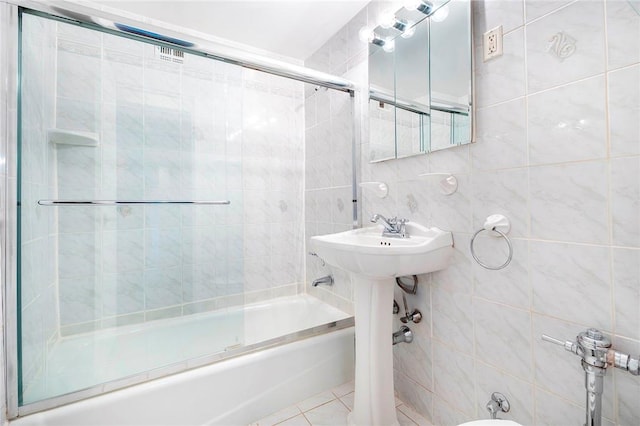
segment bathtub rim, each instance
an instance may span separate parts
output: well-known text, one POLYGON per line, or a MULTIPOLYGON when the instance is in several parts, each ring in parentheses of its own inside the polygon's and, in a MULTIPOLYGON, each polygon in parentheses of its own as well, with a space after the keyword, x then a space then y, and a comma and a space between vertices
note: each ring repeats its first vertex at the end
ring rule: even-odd
POLYGON ((349 317, 263 341, 191 359, 142 372, 58 396, 19 406, 17 416, 9 417, 9 421, 33 414, 63 406, 123 389, 128 387, 142 384, 211 365, 238 357, 255 353, 268 349, 305 340, 314 337, 349 328, 355 325, 354 316, 349 317))

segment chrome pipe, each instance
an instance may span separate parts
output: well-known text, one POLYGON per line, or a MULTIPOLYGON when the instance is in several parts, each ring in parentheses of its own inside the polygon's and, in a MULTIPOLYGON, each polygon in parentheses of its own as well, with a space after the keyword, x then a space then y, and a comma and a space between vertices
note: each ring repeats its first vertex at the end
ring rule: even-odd
POLYGON ((604 376, 607 371, 603 368, 597 367, 587 364, 583 359, 582 364, 585 374, 586 402, 586 426, 601 426, 602 422, 602 400, 604 376))
POLYGON ((37 204, 44 206, 104 206, 127 205, 152 205, 156 204, 171 205, 177 204, 182 205, 228 205, 232 202, 228 200, 39 200, 37 204))

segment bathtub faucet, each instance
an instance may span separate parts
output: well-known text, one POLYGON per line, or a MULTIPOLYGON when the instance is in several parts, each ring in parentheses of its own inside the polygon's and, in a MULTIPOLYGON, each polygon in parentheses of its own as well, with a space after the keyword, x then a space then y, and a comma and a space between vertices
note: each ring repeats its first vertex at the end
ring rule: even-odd
POLYGON ((328 275, 317 279, 313 280, 312 285, 313 287, 317 287, 320 284, 333 285, 334 281, 332 275, 328 275))
POLYGON ((400 219, 396 217, 391 218, 387 219, 383 215, 379 214, 375 214, 371 217, 370 221, 374 223, 382 220, 384 228, 382 235, 387 237, 404 238, 410 237, 406 231, 406 226, 405 226, 408 221, 407 219, 400 219))

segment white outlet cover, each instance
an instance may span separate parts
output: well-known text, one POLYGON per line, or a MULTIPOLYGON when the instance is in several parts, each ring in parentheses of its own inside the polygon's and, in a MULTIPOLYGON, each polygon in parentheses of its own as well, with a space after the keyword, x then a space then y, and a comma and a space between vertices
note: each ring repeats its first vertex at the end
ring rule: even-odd
POLYGON ((483 40, 483 56, 485 62, 489 60, 502 55, 503 53, 503 33, 502 26, 499 26, 484 33, 483 40), (492 37, 494 39, 492 42, 492 37))

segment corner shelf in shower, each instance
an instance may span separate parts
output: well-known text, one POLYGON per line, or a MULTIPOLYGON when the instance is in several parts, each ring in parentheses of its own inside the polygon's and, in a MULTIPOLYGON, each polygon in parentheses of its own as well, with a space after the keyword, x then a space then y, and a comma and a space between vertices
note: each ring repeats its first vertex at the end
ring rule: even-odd
POLYGON ((99 146, 99 134, 91 132, 75 131, 59 129, 50 129, 48 132, 48 138, 50 142, 54 144, 93 147, 99 146))

